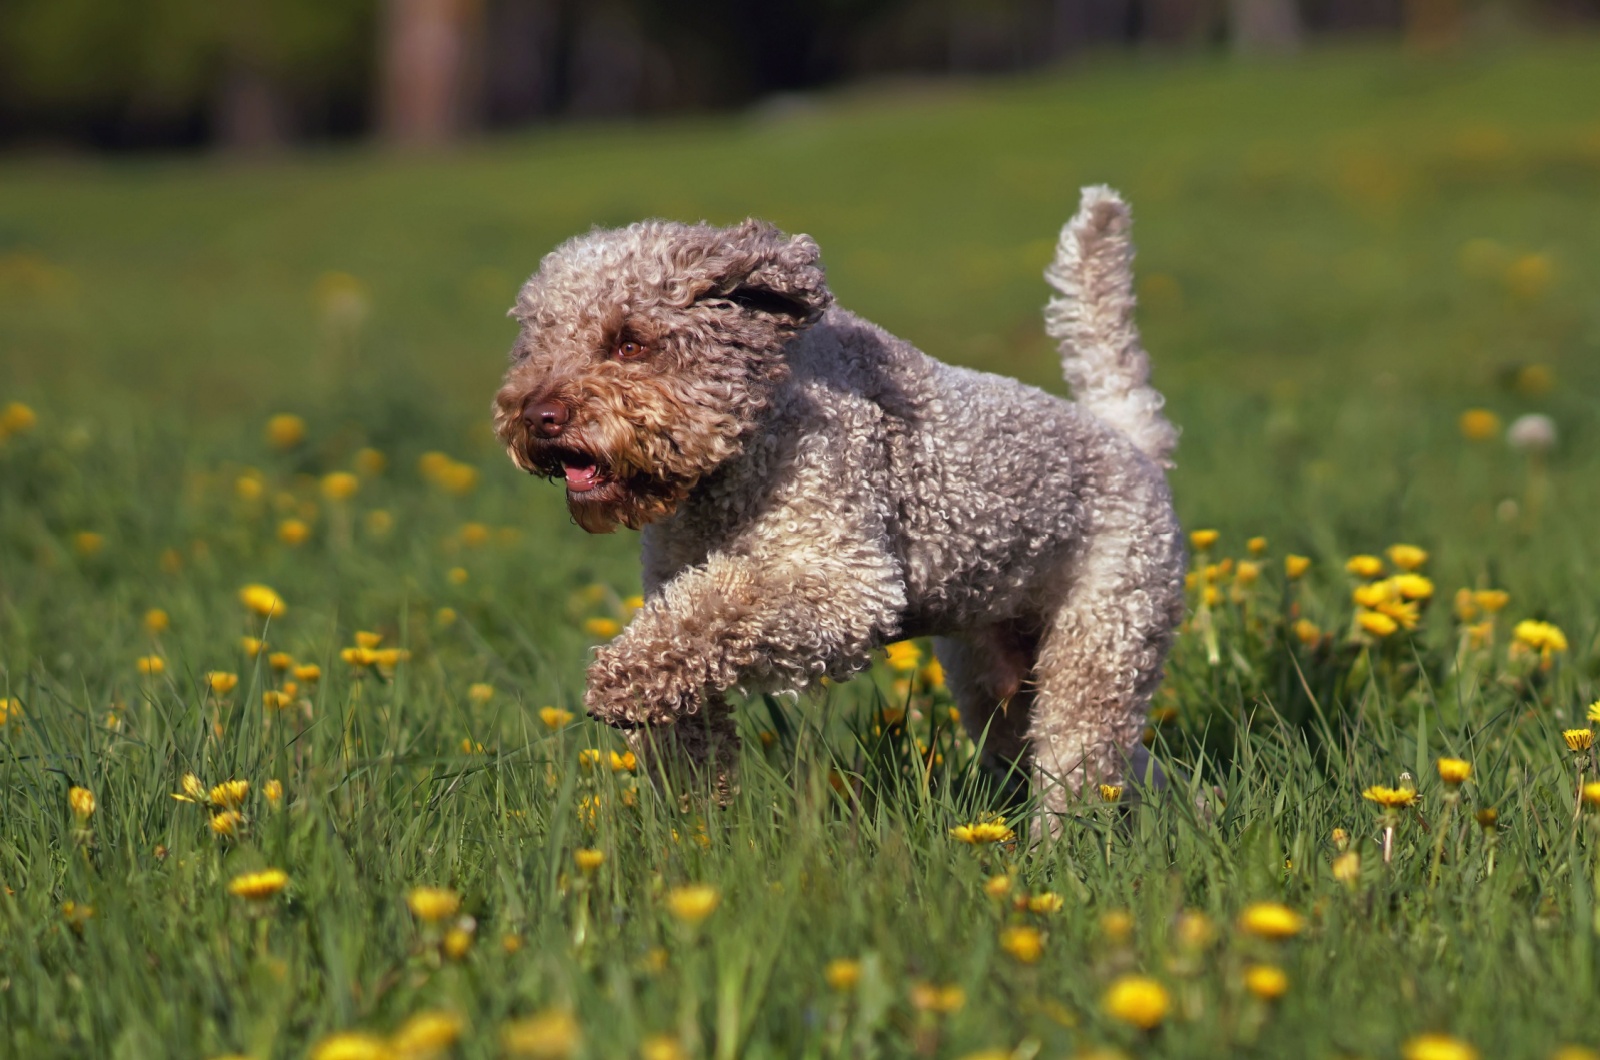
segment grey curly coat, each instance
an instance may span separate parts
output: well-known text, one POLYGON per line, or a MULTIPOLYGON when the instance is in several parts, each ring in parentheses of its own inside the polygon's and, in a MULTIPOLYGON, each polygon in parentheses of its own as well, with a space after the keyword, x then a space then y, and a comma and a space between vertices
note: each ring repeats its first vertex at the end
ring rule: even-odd
POLYGON ((1085 781, 1115 782, 1127 766, 1182 608, 1184 554, 1164 472, 1175 443, 1134 325, 1128 209, 1110 188, 1088 188, 1045 276, 1058 292, 1045 313, 1077 401, 1071 403, 1014 380, 941 363, 833 303, 814 242, 753 220, 730 228, 651 221, 577 237, 548 254, 512 310, 521 328, 495 409, 495 426, 514 462, 529 472, 564 481, 571 515, 588 532, 641 528, 645 604, 622 634, 598 650, 589 670, 586 706, 594 717, 642 735, 667 736, 688 756, 732 761, 734 730, 725 692, 802 690, 826 674, 838 680, 867 667, 872 649, 900 638, 931 635, 967 728, 984 737, 987 763, 1030 767, 1047 809, 1058 811, 1085 781))

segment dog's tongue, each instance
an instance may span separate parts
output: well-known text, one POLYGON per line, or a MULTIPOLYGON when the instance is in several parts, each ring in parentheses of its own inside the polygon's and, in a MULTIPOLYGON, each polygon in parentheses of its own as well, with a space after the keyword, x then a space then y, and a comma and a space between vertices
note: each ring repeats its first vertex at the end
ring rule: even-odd
POLYGON ((594 464, 582 465, 566 464, 563 468, 567 488, 574 492, 586 492, 592 490, 597 483, 598 467, 594 464))

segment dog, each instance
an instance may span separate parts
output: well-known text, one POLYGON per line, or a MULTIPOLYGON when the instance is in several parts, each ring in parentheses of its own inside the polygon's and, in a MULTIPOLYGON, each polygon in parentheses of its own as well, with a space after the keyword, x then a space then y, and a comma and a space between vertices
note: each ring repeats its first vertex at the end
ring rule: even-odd
POLYGON ((1086 188, 1045 276, 1056 292, 1045 310, 1046 332, 1058 342, 1071 402, 1011 379, 943 363, 834 304, 815 241, 752 219, 731 227, 651 221, 575 237, 546 256, 510 311, 521 327, 493 410, 495 430, 519 468, 564 484, 570 515, 587 532, 641 529, 644 604, 624 631, 596 652, 587 673, 586 708, 594 718, 629 731, 632 743, 714 770, 726 792, 738 740, 727 693, 796 691, 866 669, 873 649, 903 638, 931 636, 964 725, 981 742, 984 768, 1032 777, 1044 812, 1062 813, 1085 783, 1118 783, 1138 752, 1147 709, 1183 608, 1184 548, 1165 473, 1177 441, 1135 327, 1129 208, 1111 188, 1086 188))

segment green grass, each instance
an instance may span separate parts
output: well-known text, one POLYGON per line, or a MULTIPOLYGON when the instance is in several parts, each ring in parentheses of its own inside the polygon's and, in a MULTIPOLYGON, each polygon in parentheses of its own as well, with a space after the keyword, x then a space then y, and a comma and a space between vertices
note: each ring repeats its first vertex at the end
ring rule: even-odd
POLYGON ((389 1033, 415 1012, 446 1008, 467 1021, 458 1056, 498 1056, 507 1020, 570 1011, 591 1057, 636 1055, 645 1036, 671 1034, 691 1056, 1065 1055, 1103 1045, 1146 1056, 1394 1057, 1411 1034, 1450 1029, 1491 1057, 1549 1056, 1559 1041, 1597 1045, 1597 832, 1573 817, 1577 762, 1560 737, 1600 694, 1597 399, 1600 389, 1600 43, 1588 40, 1428 59, 1381 51, 1316 54, 1293 66, 1121 64, 1009 83, 848 93, 784 115, 544 132, 419 160, 354 151, 243 168, 215 161, 10 160, 0 170, 0 401, 27 401, 40 422, 0 444, 0 694, 21 703, 0 741, 0 1049, 16 1056, 299 1056, 335 1029, 389 1033), (1090 796, 1054 844, 969 848, 949 830, 994 810, 926 672, 904 689, 887 667, 814 701, 749 703, 742 793, 732 808, 684 813, 625 774, 580 766, 579 750, 618 744, 583 719, 551 732, 539 708, 578 709, 589 618, 621 619, 638 582, 631 535, 590 539, 568 523, 556 490, 520 477, 488 438, 486 408, 512 331, 501 313, 542 252, 582 228, 656 214, 727 221, 753 212, 819 238, 839 300, 939 355, 1061 388, 1039 323, 1040 269, 1082 182, 1121 187, 1137 208, 1146 337, 1184 439, 1174 485, 1185 524, 1222 530, 1216 561, 1262 532, 1272 543, 1253 587, 1218 572, 1175 650, 1153 739, 1189 788, 1119 813, 1090 796), (1378 642, 1354 633, 1345 557, 1400 541, 1425 546, 1437 593, 1416 631, 1378 642), (260 709, 284 678, 238 645, 263 631, 236 593, 259 581, 289 601, 265 637, 325 675, 282 715, 260 709), (1457 432, 1469 407, 1552 416, 1561 441, 1540 461, 1457 432), (456 888, 477 932, 459 961, 405 910, 405 894, 423 882, 456 888), (1139 1033, 1101 1011, 1108 983, 1134 969, 1160 978, 1174 998, 1164 1027, 1139 1033), (252 781, 239 836, 214 838, 205 808, 171 799, 189 773, 252 781), (1421 792, 1383 865, 1377 808, 1359 793, 1411 771, 1421 792), (1241 935, 1233 919, 1252 900, 1283 900, 1308 918, 1299 938, 1274 945, 1241 935), (1474 649, 1450 602, 1459 587, 1509 590, 1491 645, 1474 649), (293 881, 258 917, 225 889, 235 874, 272 865, 293 881), (1570 645, 1549 662, 1507 652, 1515 622, 1552 621, 1570 645), (323 497, 319 477, 351 466, 365 445, 389 458, 348 502, 323 497), (722 904, 697 930, 673 920, 668 894, 689 881, 715 885, 722 904), (386 672, 354 671, 340 657, 363 629, 411 652, 386 672), (417 473, 425 451, 442 451, 478 470, 475 489, 452 494, 417 473), (1289 973, 1289 993, 1270 1005, 1247 995, 1243 968, 1266 960, 1289 973), (982 891, 1002 871, 1017 892, 1061 894, 1057 913, 1022 912, 982 891), (1471 759, 1476 773, 1453 810, 1433 770, 1441 753, 1471 759), (915 983, 959 984, 966 1003, 945 1016, 917 1009, 915 983), (1028 966, 999 947, 1003 928, 1041 927, 1044 955, 1028 966), (262 436, 269 414, 304 415, 307 440, 278 452, 262 436), (1363 870, 1351 885, 1332 878, 1333 829, 1347 829, 1363 870), (1176 925, 1185 908, 1212 918, 1216 945, 1186 951, 1176 925), (822 972, 837 957, 861 961, 857 986, 835 993, 822 972), (67 807, 71 784, 93 791, 99 808, 81 829, 67 807), (1313 557, 1311 573, 1290 587, 1280 565, 1289 551, 1313 557), (240 685, 220 699, 202 687, 207 671, 237 672, 240 685), (277 539, 287 517, 311 527, 298 548, 277 539), (606 854, 590 876, 571 857, 588 846, 606 854), (1125 909, 1135 925, 1123 941, 1103 923, 1125 909), (1293 635, 1299 617, 1326 631, 1314 646, 1293 635), (1487 806, 1500 812, 1492 835, 1469 818, 1487 806), (147 609, 167 611, 171 629, 147 632, 147 609), (142 677, 135 661, 154 652, 165 672, 142 677))

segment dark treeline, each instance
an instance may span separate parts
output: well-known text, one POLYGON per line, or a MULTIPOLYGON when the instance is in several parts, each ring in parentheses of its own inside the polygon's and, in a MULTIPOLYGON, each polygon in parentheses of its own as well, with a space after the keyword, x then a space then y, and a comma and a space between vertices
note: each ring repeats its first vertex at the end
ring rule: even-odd
POLYGON ((1365 34, 1402 37, 1417 47, 1446 47, 1462 37, 1511 25, 1554 28, 1600 19, 1600 0, 224 0, 0 0, 0 145, 73 145, 112 150, 203 145, 260 152, 292 141, 374 135, 399 144, 438 144, 473 131, 561 119, 725 108, 780 94, 877 76, 988 73, 1065 62, 1087 51, 1134 48, 1231 50, 1248 53, 1293 53, 1308 37, 1365 34))

